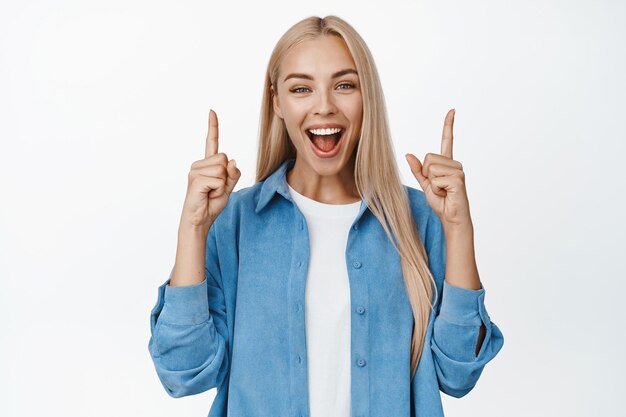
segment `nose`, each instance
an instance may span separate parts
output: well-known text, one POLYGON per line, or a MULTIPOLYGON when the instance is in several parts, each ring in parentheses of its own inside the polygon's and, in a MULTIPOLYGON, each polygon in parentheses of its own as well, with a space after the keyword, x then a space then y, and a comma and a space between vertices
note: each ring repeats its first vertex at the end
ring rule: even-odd
POLYGON ((331 114, 336 114, 337 110, 332 93, 326 90, 320 90, 316 96, 316 100, 314 106, 314 114, 319 115, 325 116, 331 114))

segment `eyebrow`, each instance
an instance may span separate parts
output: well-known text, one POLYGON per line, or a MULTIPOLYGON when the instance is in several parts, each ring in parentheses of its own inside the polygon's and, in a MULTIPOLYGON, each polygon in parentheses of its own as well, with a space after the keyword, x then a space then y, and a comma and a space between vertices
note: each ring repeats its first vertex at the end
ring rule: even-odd
MULTIPOLYGON (((300 73, 293 73, 286 76, 283 81, 284 82, 291 78, 300 78, 304 79, 313 80, 313 78, 311 75, 300 73)), ((332 78, 336 78, 351 73, 358 75, 357 71, 353 69, 349 68, 350 69, 345 69, 337 72, 332 75, 332 78)))

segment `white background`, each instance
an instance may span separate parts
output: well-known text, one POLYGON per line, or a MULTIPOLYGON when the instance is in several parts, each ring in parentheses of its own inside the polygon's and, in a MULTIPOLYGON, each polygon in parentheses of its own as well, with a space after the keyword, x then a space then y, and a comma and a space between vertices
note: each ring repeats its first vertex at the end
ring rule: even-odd
POLYGON ((0 1, 0 318, 0 416, 207 416, 216 390, 180 399, 169 398, 159 381, 148 352, 149 313, 156 300, 158 286, 167 279, 174 262, 178 226, 191 163, 204 157, 208 108, 216 109, 220 123, 220 150, 236 160, 243 174, 236 189, 253 185, 262 84, 270 53, 281 34, 303 17, 334 14, 346 19, 360 32, 372 51, 382 79, 399 167, 405 184, 419 188, 403 156, 438 152, 445 111, 456 107, 454 158, 463 162, 475 231, 476 254, 488 311, 505 336, 503 351, 486 367, 475 389, 461 400, 443 395, 446 416, 623 416, 621 397, 626 391, 624 349, 624 254, 625 221, 624 152, 626 3, 619 1, 385 1, 365 5, 357 1, 276 2, 46 1, 0 1))

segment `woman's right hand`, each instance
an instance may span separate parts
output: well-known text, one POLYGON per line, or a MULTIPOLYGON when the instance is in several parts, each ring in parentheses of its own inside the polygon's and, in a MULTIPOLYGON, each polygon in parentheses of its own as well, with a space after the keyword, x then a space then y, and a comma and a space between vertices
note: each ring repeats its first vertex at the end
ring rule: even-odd
POLYGON ((218 123, 217 116, 214 111, 210 109, 208 133, 206 139, 205 158, 194 162, 188 176, 188 186, 181 219, 181 227, 197 228, 208 232, 211 225, 227 204, 229 197, 241 175, 241 171, 236 167, 234 159, 229 161, 225 153, 218 153, 218 123))

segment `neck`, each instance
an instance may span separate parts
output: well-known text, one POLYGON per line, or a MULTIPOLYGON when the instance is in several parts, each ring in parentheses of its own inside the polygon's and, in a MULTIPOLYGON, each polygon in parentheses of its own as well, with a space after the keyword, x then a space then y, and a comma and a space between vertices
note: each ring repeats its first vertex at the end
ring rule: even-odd
POLYGON ((312 167, 301 164, 296 157, 296 161, 292 169, 287 172, 287 181, 289 185, 299 193, 316 201, 328 204, 347 204, 356 202, 362 200, 357 190, 354 175, 354 157, 350 161, 337 172, 329 175, 321 175, 315 171, 312 167))

